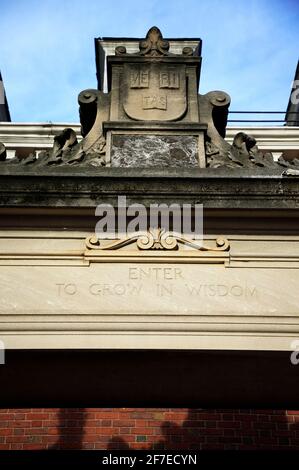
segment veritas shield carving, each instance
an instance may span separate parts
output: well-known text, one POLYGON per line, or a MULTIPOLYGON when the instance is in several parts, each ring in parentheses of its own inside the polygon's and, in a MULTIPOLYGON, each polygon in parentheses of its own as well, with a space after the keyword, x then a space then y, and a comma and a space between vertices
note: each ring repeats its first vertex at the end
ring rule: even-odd
POLYGON ((124 68, 124 93, 123 104, 126 114, 131 118, 137 120, 153 120, 170 121, 179 119, 184 115, 187 109, 186 88, 186 74, 185 65, 177 64, 169 64, 146 63, 142 64, 126 64, 124 68))

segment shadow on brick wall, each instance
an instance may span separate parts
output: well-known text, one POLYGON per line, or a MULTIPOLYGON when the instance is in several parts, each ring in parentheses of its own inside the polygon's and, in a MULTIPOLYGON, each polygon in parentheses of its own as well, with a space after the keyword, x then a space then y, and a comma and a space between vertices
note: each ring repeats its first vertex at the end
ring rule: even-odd
MULTIPOLYGON (((127 429, 127 437, 131 439, 129 443, 126 439, 126 434, 122 437, 117 434, 110 438, 101 439, 101 448, 109 450, 127 450, 131 449, 158 450, 192 450, 211 449, 228 450, 235 449, 254 450, 299 449, 299 412, 279 410, 237 410, 219 409, 215 410, 199 409, 189 409, 186 418, 179 419, 183 414, 181 409, 179 414, 175 409, 170 409, 167 414, 168 420, 155 420, 154 416, 148 421, 152 424, 143 427, 141 433, 136 435, 137 425, 127 429), (134 427, 134 434, 130 432, 134 427)), ((90 430, 91 425, 87 419, 88 410, 83 408, 74 408, 70 409, 60 409, 58 417, 59 421, 57 426, 58 436, 57 440, 48 450, 95 448, 94 444, 99 444, 98 437, 103 438, 99 428, 94 431, 94 436, 88 431, 89 441, 85 440, 85 426, 90 430)), ((130 412, 121 418, 127 420, 130 412)), ((142 415, 142 410, 138 414, 142 415)))
MULTIPOLYGON (((183 423, 179 425, 171 421, 164 421, 161 426, 160 433, 163 437, 158 438, 156 442, 149 444, 128 444, 125 439, 114 437, 108 442, 107 449, 110 450, 136 448, 150 450, 174 450, 178 449, 195 450, 207 449, 232 450, 252 450, 299 449, 299 423, 292 422, 293 416, 288 416, 285 411, 281 410, 274 411, 262 410, 207 410, 191 409, 183 423)), ((139 436, 146 440, 148 436, 139 436)))
POLYGON ((59 423, 57 427, 59 433, 57 442, 50 447, 49 450, 55 450, 66 449, 79 450, 83 448, 84 429, 86 422, 86 412, 85 408, 66 408, 60 409, 58 417, 59 423))

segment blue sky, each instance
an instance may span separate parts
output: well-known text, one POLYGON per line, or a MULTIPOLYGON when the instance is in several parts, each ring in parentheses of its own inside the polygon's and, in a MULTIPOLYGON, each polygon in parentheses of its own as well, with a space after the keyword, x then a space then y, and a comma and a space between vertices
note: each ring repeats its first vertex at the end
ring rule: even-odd
POLYGON ((78 122, 77 95, 83 88, 96 88, 96 76, 94 52, 94 38, 101 36, 144 37, 148 29, 154 25, 158 26, 165 37, 201 37, 203 44, 202 54, 203 58, 200 92, 205 93, 214 89, 224 90, 230 94, 232 99, 231 110, 285 110, 288 100, 298 58, 299 40, 299 0, 154 0, 150 1, 126 0, 0 0, 0 65, 13 121, 21 122, 78 122))

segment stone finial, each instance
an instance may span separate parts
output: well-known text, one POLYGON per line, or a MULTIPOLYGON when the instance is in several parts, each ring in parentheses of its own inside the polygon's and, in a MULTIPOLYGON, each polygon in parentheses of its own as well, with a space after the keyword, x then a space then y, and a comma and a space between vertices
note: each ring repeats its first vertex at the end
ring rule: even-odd
POLYGON ((169 42, 163 39, 161 31, 158 27, 154 26, 154 27, 150 28, 146 36, 145 40, 140 41, 139 46, 140 51, 140 55, 146 56, 150 56, 169 55, 169 42))
MULTIPOLYGON (((146 57, 167 56, 172 55, 169 51, 170 46, 169 41, 163 39, 162 33, 158 27, 154 26, 149 29, 145 38, 139 42, 139 52, 133 55, 145 56, 146 57)), ((123 55, 127 54, 126 47, 122 46, 117 46, 115 49, 115 55, 123 55)), ((187 48, 185 48, 189 50, 183 54, 191 55, 189 49, 191 49, 192 54, 193 52, 192 48, 187 48)))

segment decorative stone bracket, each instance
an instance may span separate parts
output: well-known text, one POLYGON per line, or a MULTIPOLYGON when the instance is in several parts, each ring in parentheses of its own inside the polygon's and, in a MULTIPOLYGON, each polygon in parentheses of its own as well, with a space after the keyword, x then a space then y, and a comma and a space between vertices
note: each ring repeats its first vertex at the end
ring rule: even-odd
POLYGON ((185 260, 199 262, 214 262, 223 263, 228 261, 230 245, 227 239, 220 237, 215 240, 214 246, 205 245, 201 240, 193 240, 173 232, 169 232, 159 229, 151 229, 146 232, 140 232, 132 234, 120 239, 110 241, 106 239, 101 240, 95 235, 86 238, 86 245, 85 258, 89 260, 100 260, 104 258, 110 258, 110 260, 130 260, 135 261, 139 259, 143 261, 145 257, 150 258, 160 258, 170 262, 173 257, 176 260, 185 260), (131 249, 127 249, 128 245, 131 249))

